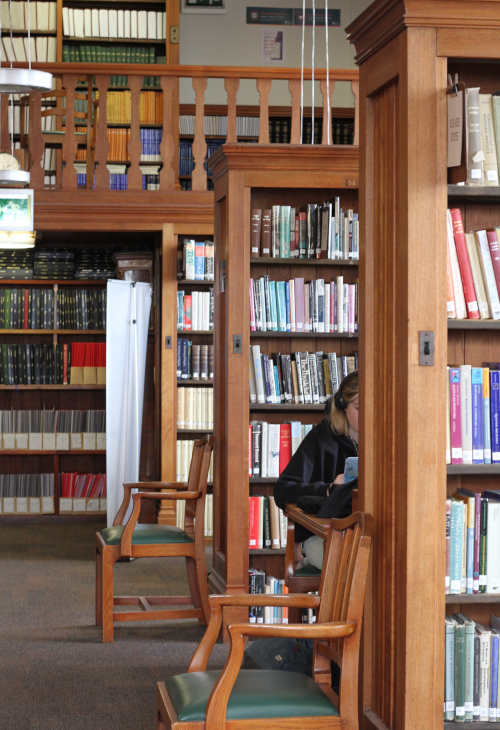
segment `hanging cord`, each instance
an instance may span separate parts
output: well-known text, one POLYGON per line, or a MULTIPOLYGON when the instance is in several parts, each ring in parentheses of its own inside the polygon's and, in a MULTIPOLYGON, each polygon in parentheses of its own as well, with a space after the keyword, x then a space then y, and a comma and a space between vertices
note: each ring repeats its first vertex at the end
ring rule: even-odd
POLYGON ((13 98, 13 94, 10 94, 10 110, 11 142, 11 169, 14 169, 13 165, 14 155, 14 111, 13 98))
POLYGON ((11 8, 12 0, 9 0, 9 15, 10 37, 10 66, 12 69, 13 61, 13 38, 12 23, 12 19, 11 8))
POLYGON ((315 95, 314 77, 315 57, 315 0, 313 0, 312 5, 312 64, 311 62, 312 70, 312 108, 311 112, 312 116, 312 129, 311 144, 314 144, 315 140, 314 132, 315 111, 314 101, 315 95))
POLYGON ((329 47, 328 24, 328 0, 325 0, 325 33, 326 55, 326 90, 328 102, 328 108, 327 137, 327 145, 331 145, 331 113, 330 98, 329 75, 329 47))
POLYGON ((30 32, 30 0, 28 0, 27 4, 28 24, 28 56, 29 70, 31 70, 31 53, 30 32))
POLYGON ((302 0, 302 39, 301 62, 301 99, 300 106, 301 104, 300 117, 300 145, 303 141, 303 116, 304 102, 303 98, 304 84, 304 54, 305 32, 305 0, 302 0))

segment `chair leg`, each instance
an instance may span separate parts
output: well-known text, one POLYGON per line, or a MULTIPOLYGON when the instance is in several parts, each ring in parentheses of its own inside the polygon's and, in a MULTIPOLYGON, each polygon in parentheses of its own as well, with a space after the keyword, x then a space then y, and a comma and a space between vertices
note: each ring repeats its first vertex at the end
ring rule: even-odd
POLYGON ((158 714, 157 726, 157 730, 167 730, 161 714, 158 710, 157 716, 158 714))
POLYGON ((200 623, 208 624, 210 617, 210 610, 208 598, 209 594, 206 571, 206 561, 198 556, 197 558, 186 558, 188 578, 193 603, 197 608, 201 608, 204 616, 204 620, 200 619, 200 623))
POLYGON ((95 598, 95 620, 96 626, 102 626, 103 620, 102 618, 103 614, 102 600, 103 594, 102 587, 103 589, 102 580, 102 555, 99 549, 97 547, 95 556, 96 562, 96 575, 95 598))
POLYGON ((113 571, 114 563, 111 558, 110 552, 108 548, 104 548, 102 558, 102 616, 103 638, 103 643, 109 643, 113 642, 114 631, 113 618, 113 610, 114 606, 113 595, 113 571))

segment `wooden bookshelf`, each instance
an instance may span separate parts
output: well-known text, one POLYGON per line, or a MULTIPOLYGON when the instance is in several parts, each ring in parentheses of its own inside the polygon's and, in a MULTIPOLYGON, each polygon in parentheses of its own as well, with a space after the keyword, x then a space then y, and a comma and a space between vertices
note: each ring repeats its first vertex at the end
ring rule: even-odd
MULTIPOLYGON (((210 591, 217 592, 248 593, 248 570, 250 565, 278 577, 285 575, 282 552, 249 550, 248 523, 248 499, 250 486, 254 494, 271 494, 275 479, 248 478, 248 426, 250 420, 262 418, 277 423, 285 421, 287 412, 296 412, 303 423, 317 423, 321 418, 324 406, 249 405, 248 364, 250 343, 259 343, 263 353, 316 349, 346 355, 357 349, 357 339, 310 331, 305 337, 293 332, 250 332, 249 278, 267 274, 277 280, 303 276, 307 281, 319 277, 326 279, 342 274, 347 282, 353 283, 357 276, 357 268, 335 260, 302 263, 307 260, 290 258, 280 262, 265 258, 250 258, 250 208, 267 208, 273 204, 294 205, 323 202, 340 195, 342 208, 357 210, 358 148, 234 144, 224 146, 211 157, 210 164, 214 172, 216 251, 215 278, 215 314, 214 431, 215 436, 214 489, 214 549, 213 570, 209 578, 210 591), (233 351, 234 334, 241 335, 242 353, 233 351)), ((246 609, 225 610, 222 623, 247 619, 246 609)))
MULTIPOLYGON (((460 485, 477 491, 499 483, 495 468, 456 465, 446 467, 446 365, 499 360, 500 340, 496 323, 448 323, 446 317, 446 207, 460 207, 466 231, 499 224, 500 188, 471 188, 447 185, 446 132, 447 128, 446 75, 457 73, 466 87, 480 86, 483 93, 498 90, 500 3, 434 0, 376 0, 347 29, 360 69, 360 167, 363 172, 360 189, 361 251, 360 272, 360 314, 363 327, 360 336, 360 434, 359 495, 361 508, 374 514, 373 566, 365 603, 362 723, 365 729, 442 730, 445 676, 444 614, 461 610, 473 619, 489 624, 490 613, 500 610, 487 594, 444 598, 445 559, 445 500, 460 485), (434 366, 419 366, 419 334, 422 330, 435 332, 434 366)), ((496 723, 467 723, 467 728, 496 727, 496 723)), ((444 728, 457 727, 456 723, 445 722, 444 728)))

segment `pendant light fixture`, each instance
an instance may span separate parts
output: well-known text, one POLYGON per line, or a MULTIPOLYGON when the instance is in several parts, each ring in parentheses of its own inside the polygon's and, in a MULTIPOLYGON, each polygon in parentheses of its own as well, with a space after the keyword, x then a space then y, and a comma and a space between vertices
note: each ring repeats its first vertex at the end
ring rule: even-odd
MULTIPOLYGON (((5 93, 24 93, 28 94, 32 92, 49 91, 52 89, 52 74, 31 68, 31 51, 30 28, 30 0, 27 0, 27 5, 28 15, 27 19, 28 41, 28 69, 12 68, 13 59, 12 36, 12 19, 11 6, 12 0, 9 0, 10 51, 10 67, 1 67, 1 58, 0 61, 0 94, 5 93)), ((0 33, 2 31, 0 23, 0 33)))

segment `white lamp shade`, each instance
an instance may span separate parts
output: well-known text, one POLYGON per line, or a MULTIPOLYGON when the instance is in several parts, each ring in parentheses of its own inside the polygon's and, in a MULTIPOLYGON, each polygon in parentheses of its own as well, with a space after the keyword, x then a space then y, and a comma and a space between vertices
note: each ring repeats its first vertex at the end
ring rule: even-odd
POLYGON ((33 69, 15 68, 6 67, 8 68, 0 68, 0 93, 28 93, 40 91, 50 91, 52 88, 52 74, 42 71, 33 69))

